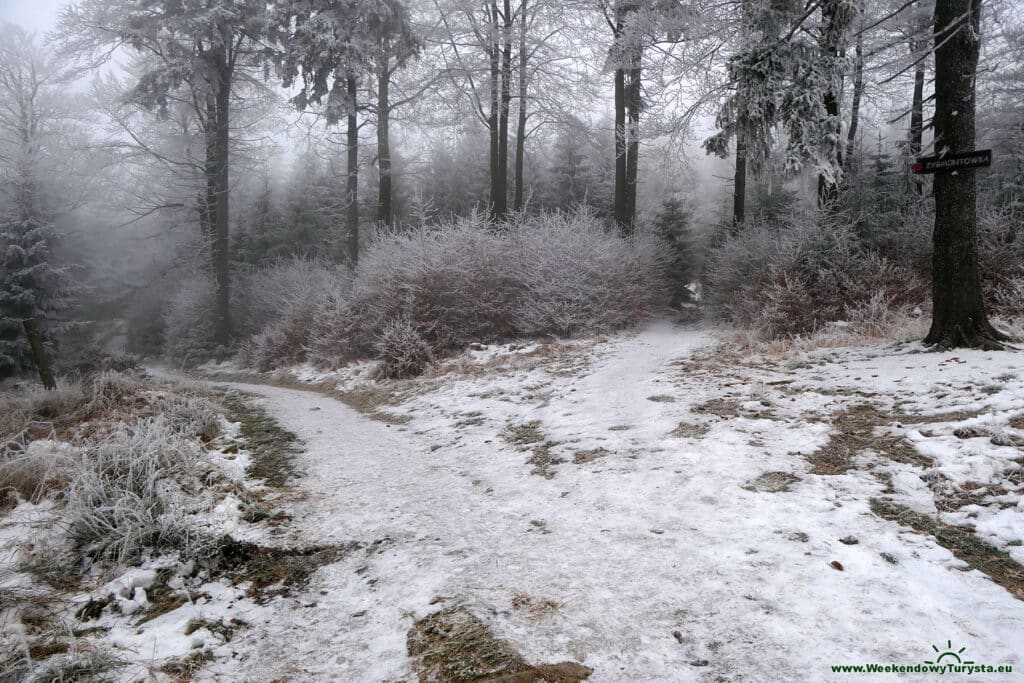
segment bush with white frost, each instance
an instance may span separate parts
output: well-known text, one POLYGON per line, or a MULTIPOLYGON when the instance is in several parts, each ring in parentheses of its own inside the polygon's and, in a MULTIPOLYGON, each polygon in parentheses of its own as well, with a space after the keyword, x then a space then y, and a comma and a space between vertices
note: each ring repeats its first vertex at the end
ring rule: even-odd
POLYGON ((657 242, 646 234, 624 239, 586 211, 531 216, 496 228, 478 214, 444 225, 380 234, 361 257, 349 291, 321 292, 314 307, 298 307, 289 318, 268 327, 254 339, 251 361, 264 368, 305 360, 333 366, 360 357, 396 358, 416 347, 417 364, 427 357, 420 346, 436 357, 474 343, 542 335, 562 336, 609 331, 637 324, 666 302, 666 288, 663 256, 657 242), (397 357, 390 354, 393 349, 403 349, 397 357))
POLYGON ((834 320, 870 323, 869 316, 887 316, 893 310, 920 304, 928 296, 925 281, 910 267, 890 260, 865 248, 851 228, 837 221, 821 224, 814 215, 801 215, 781 225, 758 224, 747 226, 711 250, 706 261, 705 280, 708 303, 717 316, 742 327, 753 329, 763 338, 790 338, 812 334, 834 320))
POLYGON ((375 345, 376 352, 381 361, 378 371, 379 376, 386 379, 399 379, 417 376, 423 373, 433 360, 433 354, 429 345, 419 333, 414 325, 405 319, 388 323, 382 331, 375 345))

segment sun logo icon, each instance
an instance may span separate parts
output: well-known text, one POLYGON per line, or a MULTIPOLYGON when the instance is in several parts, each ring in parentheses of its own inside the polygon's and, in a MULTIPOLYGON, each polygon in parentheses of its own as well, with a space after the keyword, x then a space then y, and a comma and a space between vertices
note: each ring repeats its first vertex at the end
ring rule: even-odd
POLYGON ((937 645, 932 644, 932 649, 940 655, 934 660, 926 660, 924 664, 942 664, 944 659, 954 659, 956 664, 970 665, 975 663, 970 660, 962 660, 960 655, 965 652, 966 648, 962 647, 958 650, 953 649, 951 640, 947 642, 946 649, 941 652, 937 645))

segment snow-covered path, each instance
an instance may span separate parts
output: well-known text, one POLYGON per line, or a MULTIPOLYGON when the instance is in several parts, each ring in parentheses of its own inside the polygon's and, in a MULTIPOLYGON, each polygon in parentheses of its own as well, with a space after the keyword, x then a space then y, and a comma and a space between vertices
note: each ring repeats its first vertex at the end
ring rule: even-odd
POLYGON ((661 325, 605 343, 587 369, 577 376, 540 378, 537 372, 460 380, 401 406, 414 419, 406 426, 385 425, 321 394, 259 385, 235 385, 258 396, 283 425, 305 442, 297 488, 308 494, 287 509, 294 519, 287 543, 379 542, 372 552, 358 552, 317 572, 306 594, 276 604, 273 618, 237 635, 233 647, 249 657, 213 664, 209 674, 220 680, 411 681, 405 636, 414 619, 461 600, 534 663, 577 660, 594 669, 591 681, 842 680, 831 664, 916 664, 933 657, 932 645, 951 641, 981 663, 1021 665, 1024 648, 1024 604, 977 572, 963 572, 948 550, 869 513, 867 500, 882 488, 877 479, 857 470, 840 477, 810 475, 804 454, 825 443, 827 424, 742 417, 709 423, 706 433, 673 432, 709 394, 709 387, 681 378, 670 363, 706 342, 704 334, 661 325), (551 479, 533 475, 523 452, 501 439, 507 425, 534 423, 562 459, 551 479), (760 492, 743 486, 764 472, 786 472, 800 478, 785 492, 760 492), (575 451, 595 454, 571 463, 575 451), (850 546, 838 540, 852 536, 860 541, 850 546))

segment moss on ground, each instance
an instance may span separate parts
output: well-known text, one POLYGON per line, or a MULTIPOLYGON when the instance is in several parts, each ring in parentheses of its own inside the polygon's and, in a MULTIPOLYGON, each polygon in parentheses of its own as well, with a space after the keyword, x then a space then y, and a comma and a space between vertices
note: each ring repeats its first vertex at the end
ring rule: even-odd
POLYGON ((298 436, 282 427, 266 410, 252 402, 251 398, 234 392, 227 392, 220 398, 229 420, 240 423, 240 435, 244 441, 246 447, 252 454, 252 461, 247 473, 251 478, 263 480, 268 486, 279 488, 286 486, 290 479, 298 475, 295 461, 298 454, 298 436))

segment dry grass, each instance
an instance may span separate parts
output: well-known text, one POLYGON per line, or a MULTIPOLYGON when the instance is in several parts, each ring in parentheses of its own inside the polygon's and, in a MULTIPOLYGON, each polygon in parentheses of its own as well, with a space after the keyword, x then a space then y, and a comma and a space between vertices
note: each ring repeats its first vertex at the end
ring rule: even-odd
MULTIPOLYGON (((814 474, 827 475, 842 474, 853 467, 853 459, 860 452, 871 450, 894 461, 924 467, 932 465, 933 461, 919 453, 910 442, 901 436, 886 434, 876 434, 876 429, 897 422, 906 416, 885 413, 876 406, 869 404, 860 404, 845 409, 830 419, 834 430, 826 445, 808 456, 814 474)), ((918 416, 913 420, 923 422, 930 418, 918 416)))
POLYGON ((549 598, 535 596, 522 592, 517 592, 512 596, 511 605, 514 610, 523 611, 535 618, 544 617, 562 608, 564 604, 560 601, 549 598))
POLYGON ((502 433, 502 438, 508 443, 514 446, 519 450, 528 450, 532 453, 526 463, 533 466, 531 473, 551 480, 556 474, 555 466, 564 462, 562 458, 556 456, 550 451, 557 443, 548 439, 541 429, 539 420, 535 420, 524 423, 509 423, 502 433))
POLYGON ((676 438, 698 439, 703 437, 708 433, 709 429, 707 425, 692 423, 682 421, 668 436, 676 438))
POLYGON ((792 484, 799 482, 801 478, 791 473, 774 471, 763 473, 756 478, 744 484, 742 488, 749 491, 766 492, 771 493, 788 492, 792 484))
POLYGON ((942 512, 951 512, 969 505, 984 505, 990 503, 989 499, 994 496, 1000 496, 1009 493, 1001 484, 989 484, 973 481, 966 482, 958 486, 942 473, 936 470, 932 470, 921 476, 922 480, 927 484, 933 495, 936 509, 942 512))
POLYGON ((193 680, 198 672, 214 659, 213 652, 209 649, 203 649, 194 651, 183 657, 173 658, 162 665, 160 671, 170 676, 175 683, 187 683, 193 680))
POLYGON ((531 474, 543 477, 547 479, 552 479, 556 474, 555 466, 564 462, 563 459, 551 453, 551 449, 557 443, 548 441, 533 447, 531 457, 527 460, 527 464, 532 465, 531 474))
POLYGON ((362 543, 352 542, 343 545, 317 546, 302 548, 280 548, 263 546, 248 542, 238 541, 226 535, 201 552, 204 563, 214 576, 225 576, 235 584, 249 582, 249 596, 261 603, 276 596, 289 596, 292 591, 305 585, 316 570, 325 565, 331 564, 363 547, 362 543))
POLYGON ((543 442, 546 438, 540 428, 541 423, 538 419, 524 423, 510 423, 506 428, 502 435, 507 442, 518 447, 524 447, 543 442))
POLYGON ((1014 597, 1024 600, 1024 568, 1016 562, 1006 553, 982 541, 973 533, 965 529, 945 524, 933 518, 915 511, 907 507, 884 499, 874 498, 870 504, 871 511, 882 518, 911 528, 919 533, 932 535, 940 545, 948 549, 959 559, 965 562, 972 568, 984 573, 996 583, 1007 589, 1014 597))
POLYGON ((610 455, 612 452, 602 447, 598 447, 593 449, 579 450, 575 452, 573 459, 573 464, 584 464, 592 462, 610 455))
POLYGON ((468 683, 478 681, 513 683, 577 683, 590 677, 591 670, 577 663, 570 662, 553 665, 530 666, 510 644, 497 638, 490 628, 463 606, 454 606, 429 615, 415 622, 407 635, 408 654, 415 658, 413 669, 421 683, 468 683))
POLYGON ((411 381, 381 381, 347 390, 338 390, 331 381, 316 383, 302 381, 290 376, 268 375, 253 373, 219 373, 209 376, 212 381, 269 386, 316 393, 339 401, 372 419, 389 424, 405 424, 411 420, 411 416, 398 414, 384 410, 384 408, 398 406, 407 401, 417 394, 427 390, 430 385, 421 380, 411 381))
POLYGON ((272 416, 263 409, 238 394, 226 393, 221 399, 229 420, 240 423, 240 435, 244 440, 246 449, 252 453, 252 460, 247 473, 250 477, 264 481, 268 486, 279 488, 283 487, 298 474, 296 469, 295 460, 299 452, 297 447, 298 439, 295 434, 282 428, 272 416))

